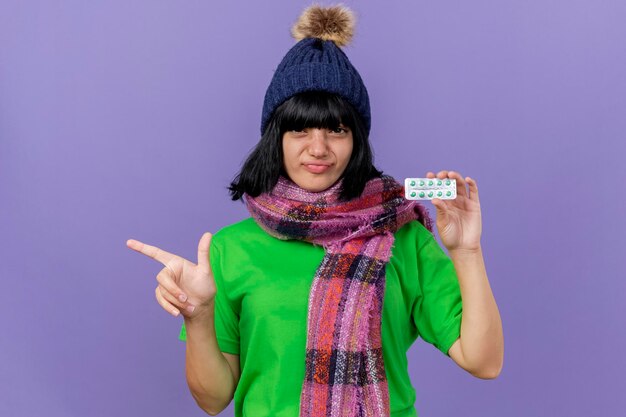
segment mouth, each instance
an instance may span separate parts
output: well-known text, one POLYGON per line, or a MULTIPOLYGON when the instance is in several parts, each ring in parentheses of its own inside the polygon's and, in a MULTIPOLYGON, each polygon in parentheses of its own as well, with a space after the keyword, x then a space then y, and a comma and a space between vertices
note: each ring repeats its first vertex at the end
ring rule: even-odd
POLYGON ((324 172, 330 168, 330 165, 324 164, 303 164, 303 165, 307 171, 318 174, 324 172))

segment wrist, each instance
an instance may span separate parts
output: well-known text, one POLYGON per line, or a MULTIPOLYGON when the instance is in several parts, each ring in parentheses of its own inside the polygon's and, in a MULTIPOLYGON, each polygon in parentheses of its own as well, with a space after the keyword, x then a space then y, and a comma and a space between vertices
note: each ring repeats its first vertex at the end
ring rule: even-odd
POLYGON ((449 254, 452 259, 452 257, 461 258, 469 258, 474 257, 478 255, 482 256, 482 249, 480 245, 476 247, 470 248, 457 248, 449 250, 449 254))
POLYGON ((214 302, 213 300, 208 303, 197 306, 194 311, 192 316, 184 316, 185 326, 191 325, 192 326, 198 323, 204 324, 208 321, 214 320, 214 302))

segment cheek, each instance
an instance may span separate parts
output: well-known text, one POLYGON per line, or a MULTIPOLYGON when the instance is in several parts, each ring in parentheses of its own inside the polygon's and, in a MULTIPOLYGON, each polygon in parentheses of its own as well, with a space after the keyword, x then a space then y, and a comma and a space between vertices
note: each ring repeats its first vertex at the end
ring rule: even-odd
POLYGON ((344 151, 343 157, 344 159, 344 164, 348 165, 347 164, 349 161, 351 157, 353 151, 353 147, 351 144, 349 147, 348 145, 344 151))
POLYGON ((283 142, 282 147, 283 156, 286 158, 290 155, 290 146, 283 142))
POLYGON ((288 146, 283 145, 283 164, 287 166, 293 166, 298 165, 298 150, 296 146, 290 145, 286 145, 288 146))

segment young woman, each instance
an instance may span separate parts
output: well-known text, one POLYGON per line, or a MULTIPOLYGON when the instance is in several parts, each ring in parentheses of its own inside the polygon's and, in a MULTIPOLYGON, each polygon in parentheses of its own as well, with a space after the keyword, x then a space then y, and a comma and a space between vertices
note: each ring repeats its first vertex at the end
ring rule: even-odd
POLYGON ((292 31, 298 42, 283 58, 266 93, 261 126, 262 137, 229 187, 232 199, 243 200, 252 216, 199 239, 197 264, 136 240, 127 241, 129 247, 161 262, 165 267, 157 276, 156 299, 170 314, 185 316, 179 339, 186 340, 186 368, 189 387, 200 408, 215 416, 235 398, 235 416, 416 416, 414 391, 407 370, 407 351, 419 335, 451 358, 461 367, 479 378, 496 378, 503 363, 503 341, 500 317, 488 283, 480 246, 481 216, 476 182, 453 171, 427 172, 427 178, 455 179, 458 187, 456 200, 432 200, 437 210, 436 226, 450 257, 445 254, 433 236, 432 221, 422 204, 405 200, 403 186, 374 167, 369 141, 370 119, 368 94, 361 77, 340 48, 351 39, 354 17, 348 8, 311 6, 302 15, 292 31))

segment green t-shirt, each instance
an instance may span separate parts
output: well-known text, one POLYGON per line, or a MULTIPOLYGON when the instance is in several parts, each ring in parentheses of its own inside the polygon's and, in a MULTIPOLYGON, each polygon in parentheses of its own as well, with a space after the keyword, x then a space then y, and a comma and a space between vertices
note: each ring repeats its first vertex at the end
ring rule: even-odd
MULTIPOLYGON (((215 328, 218 345, 223 352, 240 355, 241 377, 234 395, 236 417, 297 417, 299 413, 300 394, 305 374, 306 327, 309 292, 315 272, 324 255, 324 248, 296 240, 285 241, 269 236, 251 217, 219 230, 213 235, 209 257, 217 289, 215 304, 215 328)), ((411 221, 396 232, 392 255, 387 266, 381 330, 384 363, 388 381, 391 417, 415 417, 415 391, 410 382, 406 352, 419 335, 446 355, 451 345, 459 338, 462 313, 462 299, 454 265, 430 232, 419 221, 411 221)), ((178 339, 186 340, 184 322, 178 339)))

